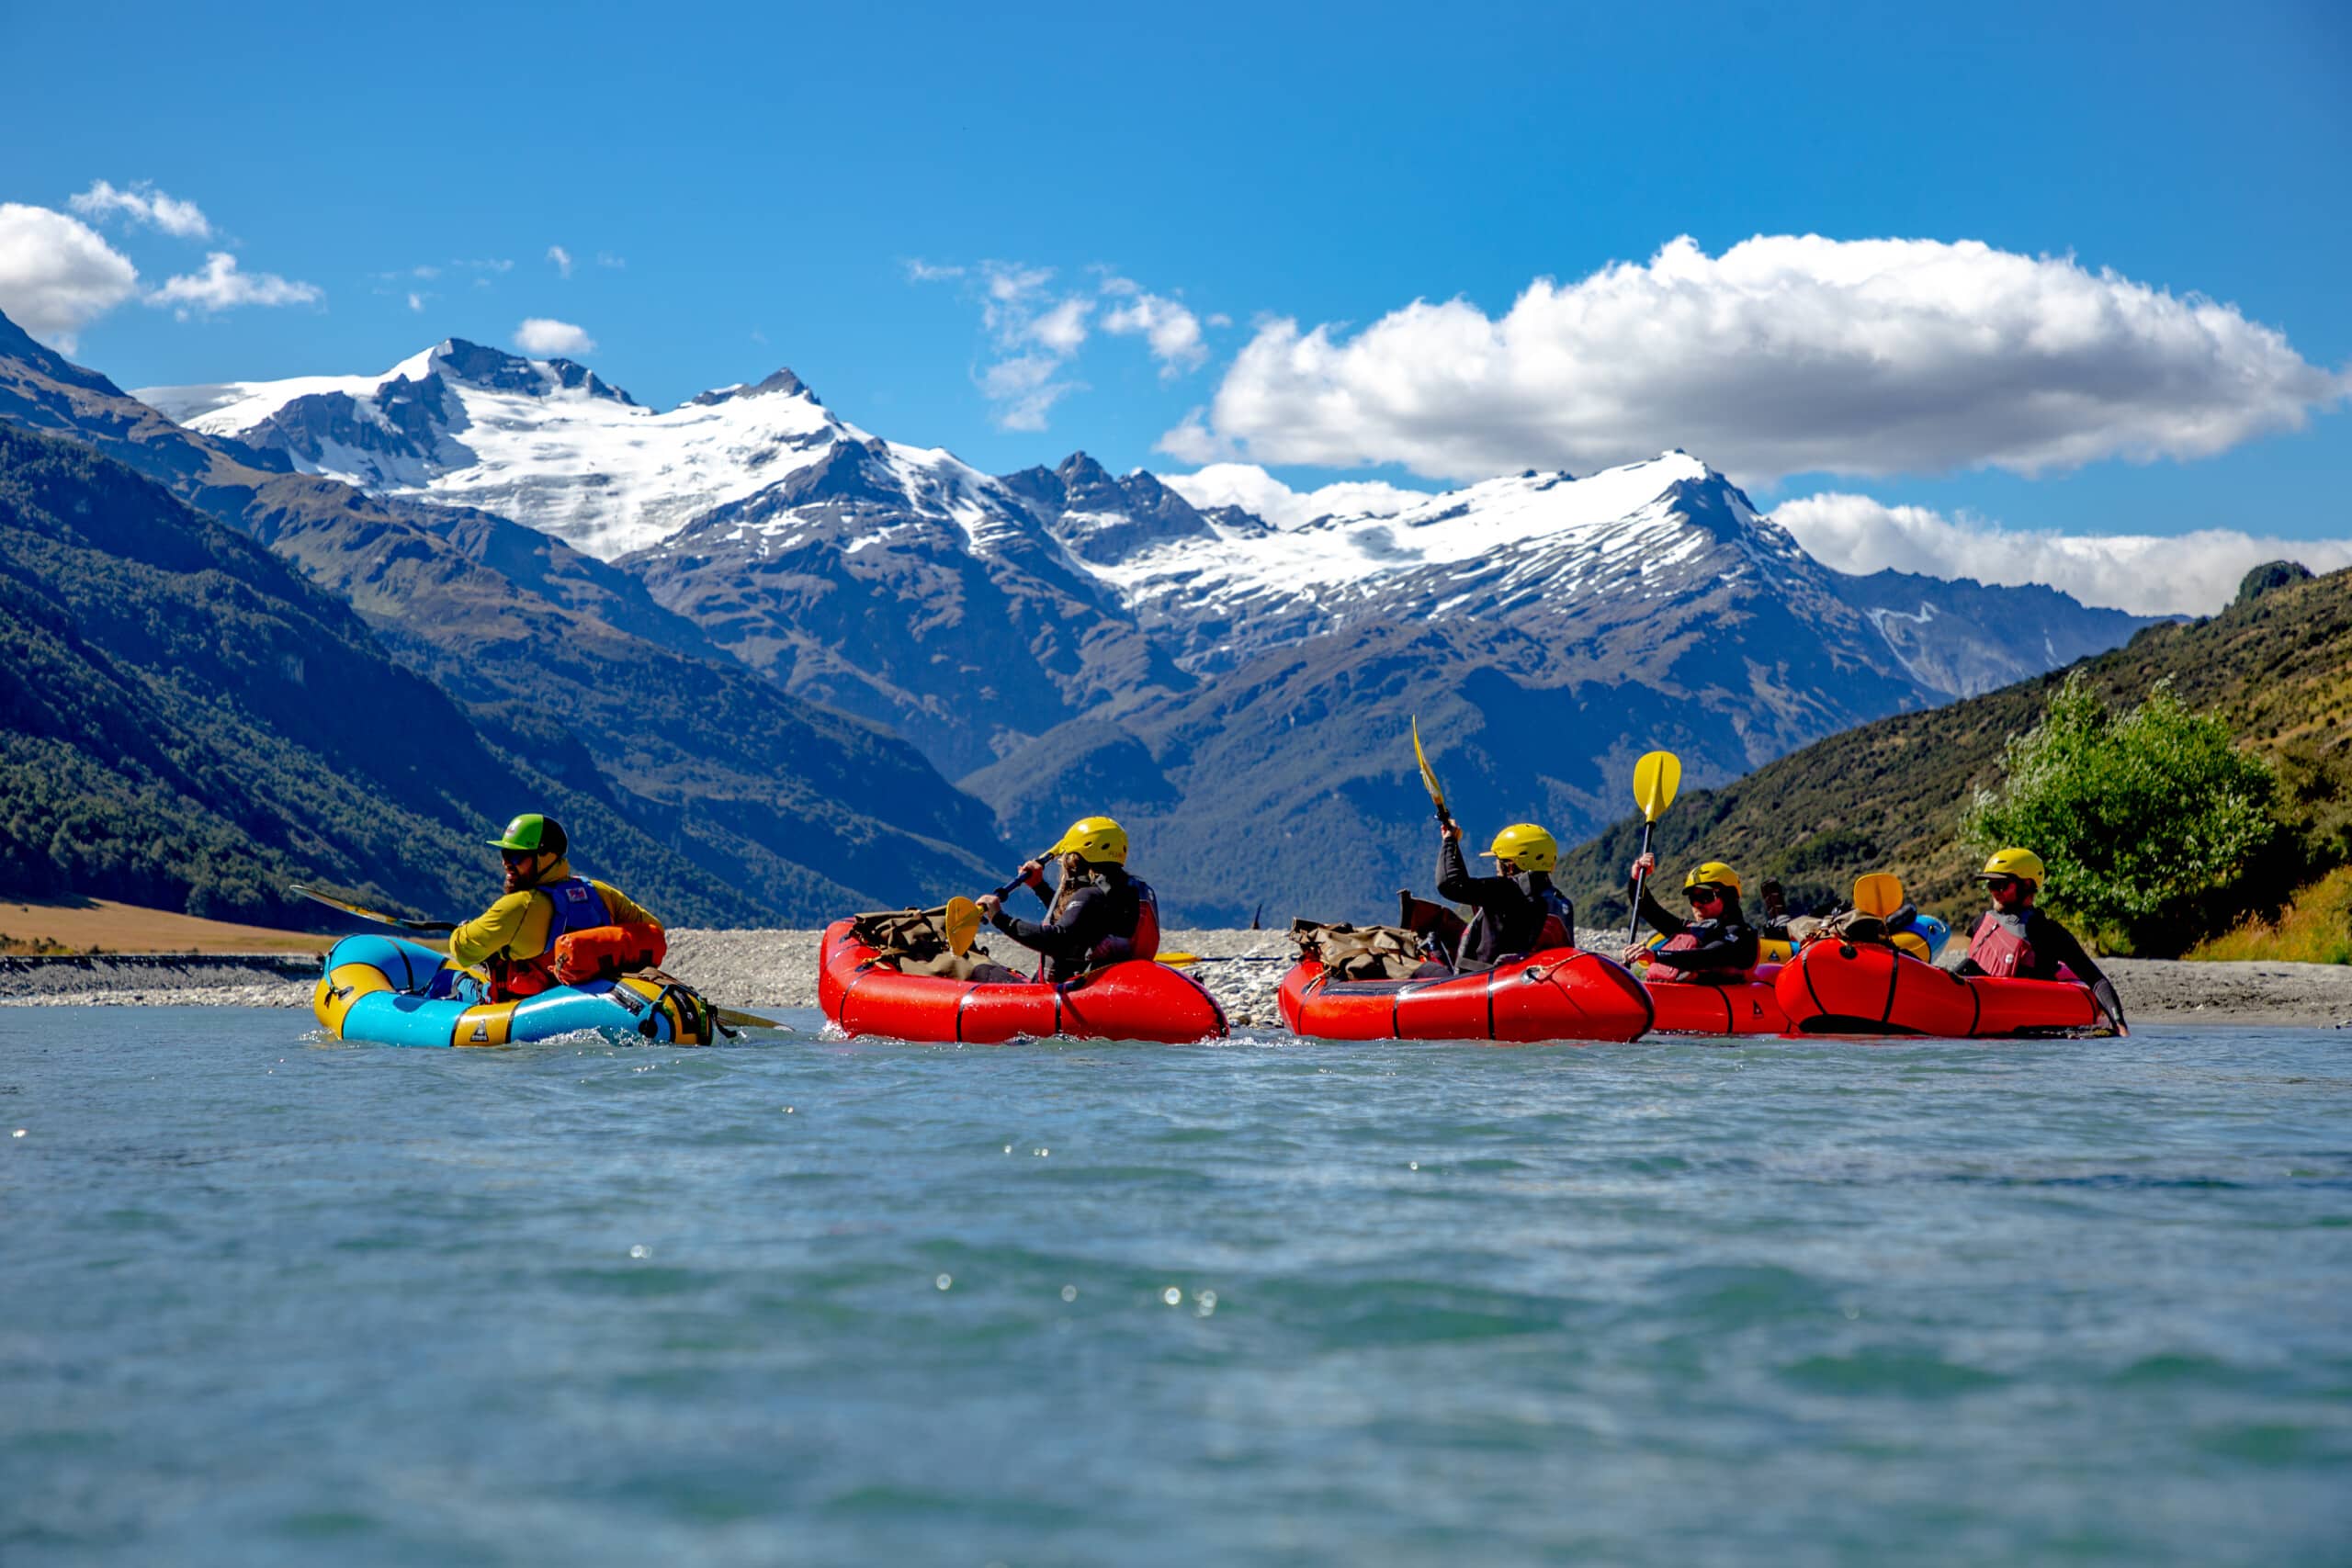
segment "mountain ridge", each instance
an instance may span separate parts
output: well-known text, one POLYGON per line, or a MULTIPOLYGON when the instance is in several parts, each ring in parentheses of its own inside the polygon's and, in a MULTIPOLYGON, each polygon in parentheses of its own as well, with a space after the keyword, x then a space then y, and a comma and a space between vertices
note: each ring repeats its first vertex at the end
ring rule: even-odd
MULTIPOLYGON (((320 476, 295 473, 283 455, 187 431, 137 402, 93 371, 58 377, 56 355, 0 352, 0 420, 82 440, 125 462, 239 531, 259 536, 351 604, 402 661, 433 678, 508 748, 592 773, 607 798, 672 853, 737 884, 777 923, 815 923, 845 905, 873 906, 956 891, 989 873, 1003 854, 988 811, 950 786, 903 741, 858 719, 791 698, 709 644, 699 629, 654 603, 639 581, 506 519, 377 497, 320 476)), ((0 350, 29 342, 11 326, 0 350)), ((729 904, 730 921, 753 915, 729 904)))

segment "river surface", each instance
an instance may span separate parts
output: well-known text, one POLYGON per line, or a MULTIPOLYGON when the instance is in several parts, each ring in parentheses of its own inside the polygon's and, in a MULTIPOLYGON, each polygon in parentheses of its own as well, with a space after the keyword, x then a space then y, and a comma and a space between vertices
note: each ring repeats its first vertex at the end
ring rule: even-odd
POLYGON ((584 1043, 472 1054, 325 1045, 285 1010, 0 1009, 0 1561, 8 1563, 1663 1563, 2345 1562, 2352 1552, 2352 1040, 2341 1033, 2149 1028, 2125 1042, 2007 1045, 1340 1046, 1262 1037, 1213 1048, 1043 1044, 963 1050, 802 1040, 695 1052, 584 1043))

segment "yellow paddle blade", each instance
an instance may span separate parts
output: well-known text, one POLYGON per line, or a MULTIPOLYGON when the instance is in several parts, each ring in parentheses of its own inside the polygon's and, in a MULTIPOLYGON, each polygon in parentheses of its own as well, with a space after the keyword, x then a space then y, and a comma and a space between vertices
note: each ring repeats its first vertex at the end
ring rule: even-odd
POLYGON ((1200 955, 1189 953, 1178 952, 1165 952, 1156 954, 1157 962, 1173 966, 1181 966, 1196 964, 1202 961, 1200 955))
POLYGON ((1852 907, 1860 912, 1883 919, 1901 908, 1904 901, 1904 887, 1898 877, 1889 873, 1872 873, 1858 877, 1852 888, 1852 907))
POLYGON ((1668 750, 1654 750, 1638 759, 1634 772, 1634 798, 1646 821, 1654 823, 1673 801, 1679 789, 1681 767, 1679 758, 1668 750))
POLYGON ((948 900, 944 916, 944 929, 950 950, 959 957, 970 951, 982 922, 981 913, 977 904, 969 898, 958 896, 948 900))
POLYGON ((1426 790, 1439 812, 1442 815, 1446 809, 1442 789, 1419 738, 1417 716, 1411 722, 1412 743, 1418 764, 1426 790))

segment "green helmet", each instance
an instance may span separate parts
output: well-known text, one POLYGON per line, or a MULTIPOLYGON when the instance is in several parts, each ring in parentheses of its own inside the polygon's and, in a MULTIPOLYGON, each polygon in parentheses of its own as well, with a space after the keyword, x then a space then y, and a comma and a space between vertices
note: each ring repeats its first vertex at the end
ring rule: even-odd
POLYGON ((506 852, 564 855, 568 847, 568 840, 562 828, 555 820, 536 813, 516 816, 507 824, 503 838, 486 841, 492 846, 506 852))

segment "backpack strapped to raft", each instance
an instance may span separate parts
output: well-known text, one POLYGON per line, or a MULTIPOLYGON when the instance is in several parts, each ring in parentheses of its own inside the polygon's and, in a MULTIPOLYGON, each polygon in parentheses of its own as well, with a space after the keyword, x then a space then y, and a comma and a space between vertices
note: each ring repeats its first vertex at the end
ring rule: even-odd
POLYGON ((986 950, 976 946, 966 955, 953 953, 938 912, 910 908, 854 915, 853 935, 876 950, 876 961, 906 974, 969 980, 978 967, 989 962, 986 950))
POLYGON ((1318 961, 1334 978, 1354 980, 1377 979, 1405 979, 1412 977, 1425 961, 1420 936, 1403 928, 1377 926, 1360 928, 1346 923, 1319 923, 1300 919, 1293 921, 1290 933, 1303 957, 1318 961))

